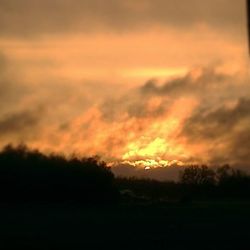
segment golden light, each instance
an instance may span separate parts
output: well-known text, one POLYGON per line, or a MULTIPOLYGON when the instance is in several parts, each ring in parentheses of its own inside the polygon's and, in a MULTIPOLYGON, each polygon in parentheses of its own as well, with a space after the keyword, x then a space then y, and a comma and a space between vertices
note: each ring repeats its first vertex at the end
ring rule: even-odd
POLYGON ((154 157, 155 155, 162 154, 167 151, 168 146, 165 140, 161 138, 157 138, 153 140, 154 141, 148 143, 148 141, 152 138, 147 138, 143 137, 137 142, 133 142, 129 143, 128 147, 128 152, 123 155, 122 159, 127 159, 132 158, 136 156, 141 157, 154 157))
POLYGON ((184 75, 189 70, 185 67, 167 67, 165 68, 143 68, 129 69, 123 70, 122 75, 126 77, 138 77, 147 78, 158 77, 156 78, 164 77, 165 80, 166 78, 178 75, 184 75))

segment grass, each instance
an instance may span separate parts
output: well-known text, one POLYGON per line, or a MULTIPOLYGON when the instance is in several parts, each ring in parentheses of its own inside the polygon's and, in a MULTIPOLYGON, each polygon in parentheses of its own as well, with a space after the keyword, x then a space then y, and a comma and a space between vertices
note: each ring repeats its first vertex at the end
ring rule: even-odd
POLYGON ((0 249, 35 249, 39 250, 56 249, 166 249, 235 249, 239 250, 244 249, 248 249, 248 243, 250 236, 250 202, 238 202, 198 202, 185 205, 181 204, 167 204, 149 205, 123 204, 111 206, 88 206, 72 204, 32 204, 6 205, 2 204, 0 208, 0 249))

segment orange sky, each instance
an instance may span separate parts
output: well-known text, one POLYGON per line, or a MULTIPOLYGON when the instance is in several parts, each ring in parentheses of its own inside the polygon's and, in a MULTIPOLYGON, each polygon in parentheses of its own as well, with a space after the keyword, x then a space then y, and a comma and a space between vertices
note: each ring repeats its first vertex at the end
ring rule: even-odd
POLYGON ((1 146, 10 143, 17 144, 21 142, 46 152, 75 153, 86 156, 96 154, 110 162, 129 164, 133 166, 152 168, 156 166, 166 167, 172 164, 201 163, 230 163, 236 165, 250 166, 249 150, 250 146, 249 131, 250 114, 249 69, 245 9, 245 1, 213 0, 208 2, 193 0, 179 2, 170 0, 110 1, 103 3, 96 0, 72 1, 0 0, 0 130, 1 146))

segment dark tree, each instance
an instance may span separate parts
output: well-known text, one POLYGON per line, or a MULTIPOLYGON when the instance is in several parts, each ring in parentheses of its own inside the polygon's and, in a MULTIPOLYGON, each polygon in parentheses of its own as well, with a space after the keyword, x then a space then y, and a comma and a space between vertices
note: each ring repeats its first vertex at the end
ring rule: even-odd
POLYGON ((0 154, 0 200, 5 201, 66 201, 95 202, 106 202, 113 201, 119 196, 114 184, 114 175, 104 162, 96 158, 78 158, 74 157, 68 159, 63 156, 57 155, 45 155, 37 151, 33 151, 24 146, 14 147, 7 145, 0 154))
POLYGON ((196 166, 194 165, 195 166, 190 166, 184 169, 185 170, 181 173, 180 180, 181 178, 181 183, 189 185, 194 185, 198 186, 203 185, 211 185, 215 184, 215 172, 211 169, 204 165, 200 166, 196 166))

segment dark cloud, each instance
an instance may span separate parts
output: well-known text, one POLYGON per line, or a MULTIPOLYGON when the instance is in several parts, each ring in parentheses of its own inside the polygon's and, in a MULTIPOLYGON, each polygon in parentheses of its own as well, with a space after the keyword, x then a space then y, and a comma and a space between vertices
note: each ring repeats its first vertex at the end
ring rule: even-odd
POLYGON ((8 114, 0 118, 0 136, 8 136, 13 134, 16 135, 21 134, 24 132, 31 132, 38 124, 41 118, 41 112, 40 110, 37 110, 33 111, 23 111, 11 114, 8 114))
POLYGON ((8 87, 8 86, 5 81, 5 73, 6 61, 4 55, 0 53, 0 99, 3 96, 6 91, 6 90, 8 87))
POLYGON ((216 88, 224 87, 223 83, 229 83, 233 80, 229 76, 221 73, 216 72, 215 67, 208 67, 206 68, 198 68, 193 70, 189 72, 184 76, 172 79, 166 82, 162 85, 158 85, 156 80, 152 80, 148 81, 143 87, 142 85, 141 91, 143 94, 154 95, 160 95, 179 96, 184 94, 189 95, 200 94, 206 90, 212 90, 216 88))
POLYGON ((1 108, 0 111, 0 116, 7 112, 9 112, 15 110, 17 106, 18 106, 25 96, 30 95, 31 91, 24 82, 22 82, 19 78, 19 74, 17 69, 13 66, 11 61, 5 54, 0 52, 0 104, 1 108))
POLYGON ((71 124, 69 122, 65 122, 61 124, 60 124, 58 129, 60 133, 61 132, 67 131, 71 128, 71 124))
POLYGON ((238 73, 232 74, 227 74, 219 72, 216 66, 209 66, 207 67, 198 67, 191 70, 185 75, 168 80, 162 84, 158 84, 157 79, 152 79, 148 81, 143 85, 128 92, 120 96, 111 97, 104 100, 99 106, 99 108, 102 113, 103 118, 107 121, 117 121, 120 117, 141 118, 155 118, 164 115, 171 107, 173 103, 181 98, 191 97, 200 103, 195 113, 203 113, 211 108, 218 107, 227 102, 234 101, 241 97, 243 98, 248 98, 248 90, 250 91, 249 87, 245 85, 246 78, 240 79, 239 80, 238 73), (155 97, 159 98, 160 102, 158 106, 153 109, 147 109, 152 97, 153 99, 155 97))
POLYGON ((114 121, 120 118, 125 117, 135 118, 158 117, 164 114, 167 109, 169 104, 167 100, 162 100, 161 104, 153 109, 150 110, 148 107, 150 100, 144 93, 140 91, 140 87, 133 90, 122 96, 119 96, 115 98, 109 98, 102 102, 99 106, 100 110, 102 113, 102 117, 107 121, 114 121))
POLYGON ((237 1, 231 0, 213 0, 204 2, 199 0, 180 1, 168 0, 143 0, 139 1, 129 0, 125 1, 121 0, 111 0, 107 1, 95 0, 21 0, 0 0, 0 34, 13 36, 36 35, 59 32, 74 31, 72 32, 92 31, 98 29, 107 29, 119 31, 130 30, 137 28, 142 29, 151 25, 166 25, 178 27, 185 27, 199 23, 204 23, 224 31, 227 30, 231 32, 238 32, 239 28, 243 25, 245 12, 245 1, 241 0, 237 1))
POLYGON ((159 85, 156 79, 149 79, 143 86, 134 89, 124 95, 107 99, 100 105, 100 109, 105 120, 112 121, 119 118, 120 115, 126 114, 130 117, 134 117, 138 118, 143 117, 155 117, 163 115, 171 105, 173 101, 177 98, 189 96, 204 97, 206 92, 225 89, 225 84, 229 84, 233 81, 232 77, 221 73, 216 72, 215 66, 204 68, 199 68, 192 70, 185 75, 167 81, 163 84, 159 85), (155 96, 162 97, 162 103, 155 109, 150 111, 147 109, 147 105, 150 100, 150 98, 155 96))
POLYGON ((205 110, 196 112, 186 121, 183 129, 183 133, 193 140, 197 140, 210 139, 214 140, 218 137, 222 137, 226 134, 231 134, 236 126, 240 124, 244 120, 248 120, 250 123, 250 99, 240 99, 235 107, 233 108, 222 107, 215 110, 205 110))
MULTIPOLYGON (((250 127, 248 126, 246 126, 246 127, 237 133, 235 135, 232 141, 229 153, 232 157, 233 155, 235 159, 237 165, 245 167, 248 166, 250 171, 250 127)), ((248 124, 250 124, 250 120, 249 118, 248 124)))
POLYGON ((208 108, 202 112, 200 110, 194 113, 185 123, 181 135, 187 137, 189 141, 189 143, 194 144, 201 142, 207 144, 210 160, 213 163, 223 162, 232 163, 235 165, 242 165, 249 166, 250 158, 250 126, 249 128, 250 120, 250 99, 239 99, 235 107, 231 108, 225 106, 215 109, 212 107, 208 108))

